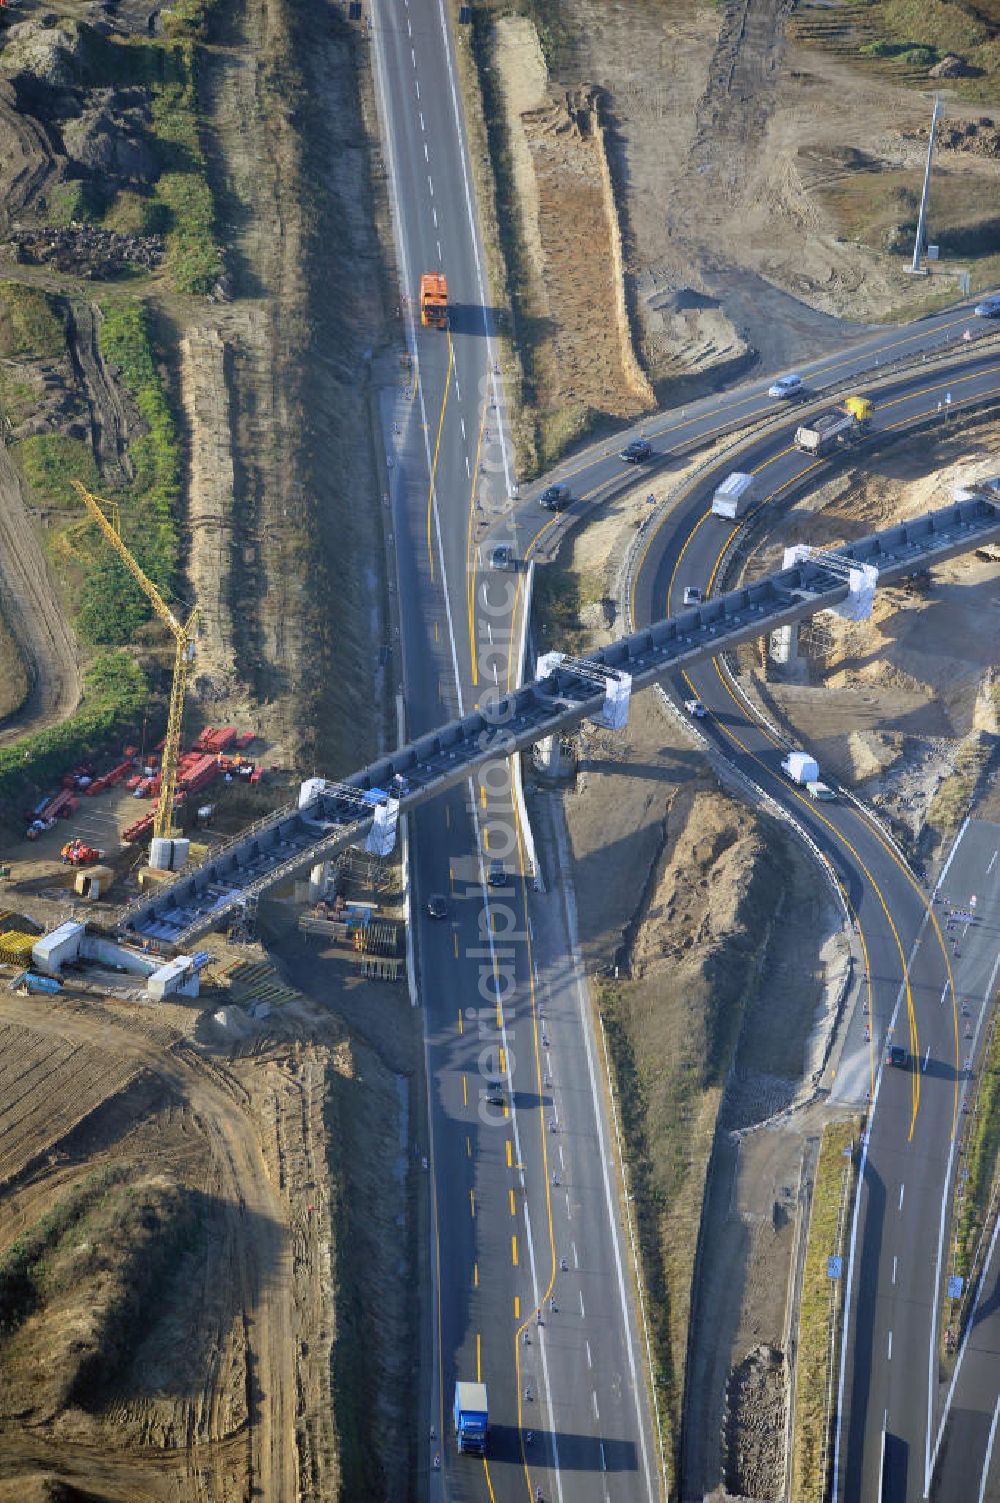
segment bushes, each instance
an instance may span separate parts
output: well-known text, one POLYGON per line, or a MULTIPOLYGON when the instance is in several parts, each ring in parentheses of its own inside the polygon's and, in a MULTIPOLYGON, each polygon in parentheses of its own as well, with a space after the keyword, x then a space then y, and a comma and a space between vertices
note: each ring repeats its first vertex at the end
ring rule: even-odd
POLYGON ((97 657, 85 673, 83 699, 76 713, 61 724, 35 733, 0 749, 0 800, 5 802, 33 791, 60 776, 76 759, 101 751, 111 739, 136 722, 148 699, 148 687, 142 669, 127 653, 105 653, 97 657))
POLYGON ((0 283, 0 355, 9 356, 28 355, 36 359, 56 359, 64 352, 66 343, 63 325, 43 291, 14 282, 4 281, 0 283))

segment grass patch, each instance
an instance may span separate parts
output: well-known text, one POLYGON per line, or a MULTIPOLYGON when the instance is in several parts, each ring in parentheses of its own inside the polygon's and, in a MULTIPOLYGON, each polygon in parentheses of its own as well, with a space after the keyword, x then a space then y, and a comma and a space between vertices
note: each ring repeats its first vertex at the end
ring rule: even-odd
POLYGON ((992 1196, 1000 1150, 1000 1027, 994 1025, 984 1064, 972 1122, 968 1131, 968 1145, 965 1162, 968 1172, 955 1231, 955 1271, 968 1280, 973 1273, 976 1255, 984 1229, 986 1211, 992 1196))
POLYGON ((111 741, 127 729, 134 729, 148 700, 148 687, 141 667, 125 652, 100 654, 85 672, 83 698, 75 714, 61 724, 36 732, 0 749, 0 801, 5 802, 26 796, 50 783, 80 758, 103 751, 111 741))
POLYGON ((56 508, 76 511, 80 504, 71 482, 75 477, 90 489, 98 488, 99 476, 91 447, 85 441, 58 434, 41 434, 26 438, 16 446, 16 455, 37 503, 44 509, 56 508))
POLYGON ((586 652, 592 628, 582 621, 581 614, 586 608, 600 602, 604 596, 603 578, 598 571, 576 572, 554 563, 536 568, 533 594, 532 615, 538 627, 545 651, 562 651, 572 655, 586 652))
POLYGON ((956 755, 954 770, 940 785, 928 807, 925 824, 925 836, 936 847, 949 839, 956 831, 969 810, 982 774, 997 744, 997 738, 978 732, 973 732, 962 741, 956 755))
POLYGON ((39 289, 11 281, 1 281, 0 286, 0 356, 10 357, 27 356, 37 359, 57 360, 65 351, 66 343, 64 326, 47 295, 39 289))
POLYGON ((0 1333, 7 1336, 16 1331, 45 1299, 58 1291, 60 1282, 56 1276, 60 1251, 70 1233, 78 1234, 84 1221, 114 1186, 119 1185, 124 1175, 120 1169, 110 1166, 91 1175, 9 1247, 0 1259, 0 1333))
POLYGON ((0 723, 12 716, 23 706, 29 691, 29 679, 23 658, 18 645, 1 614, 0 617, 0 723))
POLYGON ((168 270, 178 292, 201 295, 209 292, 222 271, 222 260, 214 229, 214 208, 199 136, 195 75, 195 50, 189 41, 171 47, 171 77, 152 86, 152 133, 164 170, 154 189, 159 215, 151 214, 151 223, 160 223, 165 231, 168 270))
POLYGON ((203 41, 207 38, 209 21, 217 0, 174 0, 174 4, 162 13, 164 33, 171 38, 184 38, 203 41))
MULTIPOLYGON (((686 956, 667 972, 658 967, 630 980, 602 983, 597 992, 622 1126, 630 1190, 648 1300, 653 1369, 670 1469, 676 1474, 691 1309, 704 1197, 719 1109, 746 1007, 756 992, 758 964, 784 880, 780 861, 761 841, 752 840, 732 865, 724 841, 705 872, 709 888, 715 881, 715 860, 726 862, 723 882, 730 883, 737 868, 741 875, 724 901, 732 904, 723 939, 717 939, 697 958, 686 956)), ((661 901, 659 888, 649 896, 654 906, 661 901)), ((665 932, 661 937, 665 953, 669 942, 665 932)))
POLYGON ((826 1475, 829 1464, 824 1430, 830 1416, 827 1407, 831 1334, 840 1317, 846 1268, 839 1282, 828 1278, 827 1261, 832 1254, 843 1255, 849 1222, 850 1203, 857 1170, 853 1152, 849 1158, 844 1150, 855 1149, 861 1126, 860 1119, 854 1118, 828 1126, 824 1131, 814 1184, 800 1303, 795 1388, 795 1421, 792 1439, 792 1503, 819 1503, 826 1495, 826 1475))

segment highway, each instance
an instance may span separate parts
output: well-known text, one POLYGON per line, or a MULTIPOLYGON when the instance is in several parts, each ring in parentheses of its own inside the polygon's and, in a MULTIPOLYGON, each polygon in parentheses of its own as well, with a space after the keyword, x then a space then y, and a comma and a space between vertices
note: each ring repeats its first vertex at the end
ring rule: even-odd
MULTIPOLYGON (((821 807, 791 788, 777 766, 786 748, 748 712, 719 668, 707 664, 673 687, 676 700, 700 696, 709 713, 699 725, 717 751, 757 786, 791 811, 836 872, 856 921, 867 958, 867 1012, 854 1017, 846 1042, 840 1089, 849 1100, 872 1098, 874 1107, 848 1277, 852 1299, 840 1399, 837 1455, 839 1499, 877 1497, 884 1423, 889 1412, 896 1459, 893 1498, 921 1499, 930 1474, 931 1408, 938 1400, 937 1372, 929 1364, 939 1276, 935 1242, 922 1229, 940 1226, 942 1197, 949 1182, 951 1136, 958 1108, 959 1018, 952 983, 952 958, 926 896, 876 822, 849 803, 821 807), (882 1045, 890 1029, 920 1067, 882 1077, 882 1045), (893 1315, 904 1301, 910 1316, 902 1322, 893 1315)), ((755 471, 768 498, 756 524, 766 526, 767 505, 779 504, 827 472, 827 463, 799 453, 789 442, 798 416, 791 412, 685 490, 661 527, 649 531, 634 580, 631 616, 637 626, 680 608, 683 587, 721 588, 720 557, 733 529, 709 515, 712 489, 733 467, 755 471)), ((876 393, 875 431, 926 419, 947 422, 961 401, 995 400, 1000 384, 1000 364, 995 339, 986 334, 972 350, 964 341, 947 369, 914 367, 893 376, 876 393)), ((601 453, 577 462, 573 481, 577 515, 613 496, 625 485, 616 457, 601 453)), ((543 520, 530 501, 516 507, 512 532, 525 558, 563 521, 543 520)), ((703 421, 722 422, 725 399, 703 421)), ((943 1482, 934 1496, 961 1498, 943 1482)))
MULTIPOLYGON (((661 1470, 651 1426, 641 1339, 626 1256, 592 1025, 575 961, 571 917, 560 897, 529 892, 506 761, 483 768, 479 781, 432 803, 412 819, 411 891, 427 1071, 432 1213, 432 1384, 427 1417, 429 1496, 448 1499, 649 1500, 661 1497, 661 1470), (490 1433, 485 1460, 457 1456, 450 1408, 456 1379, 485 1381, 489 1393, 490 1433), (447 917, 431 920, 424 907, 434 893, 447 897, 447 917), (487 884, 485 865, 503 862, 497 885, 487 884)), ((377 5, 372 23, 377 83, 409 343, 417 380, 387 399, 383 413, 395 549, 407 734, 418 735, 513 683, 512 637, 519 582, 514 577, 474 599, 476 516, 504 514, 512 474, 461 117, 443 8, 432 0, 377 5), (444 269, 452 308, 450 331, 422 330, 414 315, 421 272, 444 269)))
MULTIPOLYGON (((572 914, 562 899, 528 891, 523 843, 503 762, 419 812, 411 829, 416 956, 425 1029, 432 1192, 433 1382, 428 1411, 430 1495, 448 1498, 640 1499, 661 1496, 661 1465, 650 1423, 642 1339, 623 1240, 596 1047, 574 954, 572 914), (491 1434, 486 1463, 456 1456, 449 1411, 455 1378, 480 1378, 489 1385, 491 1434), (449 900, 446 919, 425 918, 422 905, 436 892, 449 900), (505 867, 497 888, 484 880, 493 859, 505 867)), ((511 542, 520 561, 531 557, 587 510, 612 498, 638 478, 614 456, 623 439, 591 446, 545 479, 569 479, 578 498, 570 517, 547 518, 531 494, 512 501, 512 467, 450 38, 441 0, 381 0, 373 9, 373 45, 407 331, 416 379, 383 403, 408 735, 417 735, 512 684, 523 572, 501 577, 483 565, 494 542, 511 542), (444 269, 453 310, 451 331, 421 330, 414 315, 420 273, 444 269)), ((873 1093, 874 1110, 850 1269, 850 1323, 838 1442, 839 1498, 875 1497, 886 1410, 908 1461, 898 1498, 922 1497, 931 1441, 929 1347, 937 1272, 923 1229, 937 1226, 957 1106, 959 1042, 948 949, 923 894, 875 823, 847 803, 819 810, 792 790, 776 770, 780 749, 708 666, 691 681, 708 708, 706 735, 752 781, 792 808, 842 880, 869 958, 871 1041, 858 1017, 845 1055, 873 1093), (882 1075, 880 1043, 890 1025, 924 1067, 882 1075), (894 1319, 896 1301, 905 1302, 910 1319, 894 1319)), ((1000 392, 1000 361, 992 332, 958 308, 904 330, 882 329, 806 371, 811 389, 885 375, 895 362, 951 352, 948 368, 906 369, 875 395, 877 429, 1000 392)), ((679 456, 746 422, 771 426, 741 454, 737 467, 757 470, 769 497, 784 498, 816 466, 789 446, 798 413, 766 398, 768 378, 638 425, 654 446, 649 472, 662 476, 679 456)), ((723 536, 704 516, 715 473, 690 489, 648 541, 631 604, 636 624, 663 614, 684 584, 713 587, 723 536)), ((974 1384, 976 1346, 965 1364, 966 1384, 974 1384)))

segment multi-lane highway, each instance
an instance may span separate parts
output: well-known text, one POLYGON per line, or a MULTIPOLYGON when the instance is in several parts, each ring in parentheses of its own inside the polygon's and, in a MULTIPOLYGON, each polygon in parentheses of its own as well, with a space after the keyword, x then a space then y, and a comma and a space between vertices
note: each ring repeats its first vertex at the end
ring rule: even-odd
MULTIPOLYGON (((530 894, 524 878, 523 844, 504 762, 421 812, 413 822, 413 877, 419 998, 425 1021, 432 1182, 433 1382, 427 1424, 431 1496, 466 1498, 646 1499, 660 1496, 663 1470, 650 1419, 641 1330, 625 1248, 593 1033, 573 954, 572 913, 559 897, 530 894), (481 1378, 489 1385, 491 1433, 486 1462, 456 1457, 448 1409, 455 1379, 481 1378), (448 904, 444 918, 426 917, 423 906, 436 893, 448 904)), ((504 540, 522 561, 576 517, 636 479, 602 444, 559 467, 578 498, 570 518, 546 518, 531 498, 515 501, 473 191, 448 25, 442 0, 380 0, 372 17, 376 73, 414 378, 384 403, 408 733, 417 735, 512 683, 524 573, 491 571, 488 549, 504 540), (420 330, 414 311, 420 274, 445 270, 452 307, 451 331, 420 330)), ((851 805, 820 811, 792 791, 776 771, 780 750, 714 668, 704 668, 692 684, 709 709, 705 733, 753 782, 794 808, 843 881, 868 957, 871 1040, 858 1019, 846 1055, 864 1060, 874 1108, 849 1274, 851 1298, 838 1445, 838 1496, 874 1498, 885 1427, 909 1459, 898 1498, 921 1498, 931 1453, 932 1344, 937 1269, 934 1241, 957 1109, 961 1054, 951 955, 924 895, 876 824, 851 805), (911 1070, 880 1074, 878 1044, 891 1024, 913 1058, 911 1070)), ((964 308, 901 330, 882 330, 808 370, 811 389, 885 377, 895 363, 945 353, 948 364, 907 368, 876 393, 876 428, 911 422, 1000 390, 995 342, 964 308)), ((738 458, 779 499, 816 467, 789 446, 796 413, 779 422, 763 381, 646 422, 655 471, 740 424, 769 424, 738 458)), ((714 586, 724 534, 705 514, 715 473, 690 488, 650 537, 636 575, 632 612, 637 623, 662 614, 683 585, 714 586)), ((973 1347, 962 1382, 975 1384, 973 1347)))
MULTIPOLYGON (((484 767, 477 781, 422 810, 412 824, 412 881, 419 1001, 424 1013, 432 1176, 433 1380, 427 1424, 431 1496, 464 1499, 652 1500, 660 1496, 661 1461, 649 1419, 642 1337, 627 1260, 590 1016, 573 957, 571 917, 558 896, 529 895, 507 762, 484 767), (487 1383, 491 1431, 485 1460, 457 1456, 450 1411, 456 1379, 487 1383), (442 918, 428 917, 425 905, 436 894, 448 905, 442 918)), ((518 575, 483 588, 475 566, 477 517, 506 511, 511 475, 462 120, 444 8, 434 0, 403 0, 376 8, 373 33, 378 89, 415 380, 387 401, 385 413, 408 733, 415 736, 507 687, 516 671, 512 645, 518 575), (451 331, 422 330, 413 313, 421 273, 441 270, 448 276, 451 331)))

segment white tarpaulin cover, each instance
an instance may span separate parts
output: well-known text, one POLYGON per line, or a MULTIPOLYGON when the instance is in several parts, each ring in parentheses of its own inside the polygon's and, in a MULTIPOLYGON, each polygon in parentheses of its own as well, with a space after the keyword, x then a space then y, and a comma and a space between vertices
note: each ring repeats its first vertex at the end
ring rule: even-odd
POLYGON ((365 849, 368 853, 381 857, 389 856, 394 848, 398 821, 399 801, 391 798, 376 806, 374 813, 374 823, 365 840, 365 849))
POLYGON ((592 719, 594 723, 616 731, 627 725, 632 679, 631 675, 616 670, 616 677, 607 677, 604 708, 592 719))

